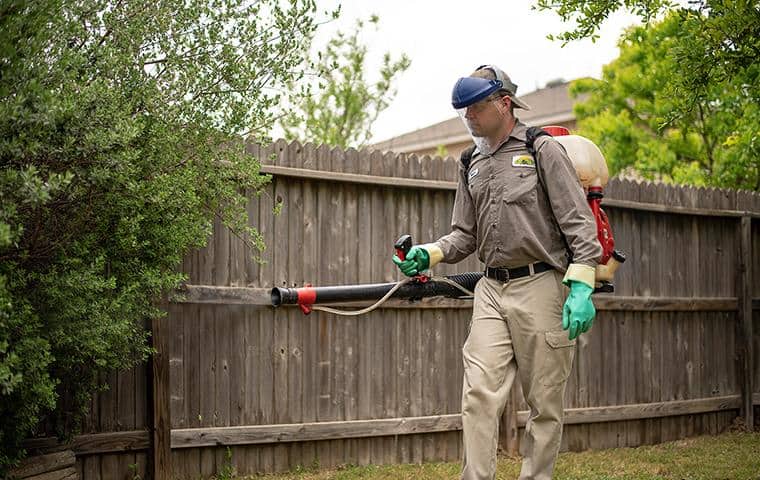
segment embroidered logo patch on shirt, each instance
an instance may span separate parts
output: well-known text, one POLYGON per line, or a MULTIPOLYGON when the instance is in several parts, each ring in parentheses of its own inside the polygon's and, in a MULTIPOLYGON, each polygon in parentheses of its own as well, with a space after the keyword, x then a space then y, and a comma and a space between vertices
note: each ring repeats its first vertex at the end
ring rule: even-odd
POLYGON ((531 155, 525 154, 517 155, 513 156, 512 161, 512 166, 517 167, 522 167, 535 168, 535 163, 534 159, 531 155))
POLYGON ((469 174, 468 179, 469 180, 471 181, 474 177, 478 175, 479 171, 478 167, 474 169, 470 170, 469 174))

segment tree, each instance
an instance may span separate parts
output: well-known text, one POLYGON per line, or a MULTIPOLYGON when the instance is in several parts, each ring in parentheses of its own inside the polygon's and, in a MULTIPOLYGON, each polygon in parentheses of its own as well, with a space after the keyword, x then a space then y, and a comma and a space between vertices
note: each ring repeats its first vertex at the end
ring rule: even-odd
POLYGON ((575 28, 556 35, 550 33, 549 38, 560 40, 565 44, 571 41, 587 38, 594 40, 598 39, 598 31, 602 23, 612 14, 621 9, 631 11, 641 18, 644 22, 648 23, 673 6, 671 0, 537 0, 536 8, 540 10, 553 10, 559 15, 563 22, 571 22, 575 24, 575 28))
POLYGON ((704 23, 710 21, 705 13, 689 9, 680 9, 668 12, 663 20, 630 29, 620 40, 620 56, 604 68, 602 80, 584 79, 572 83, 571 93, 575 95, 588 94, 587 99, 577 104, 575 109, 581 133, 598 142, 607 156, 614 173, 630 167, 646 177, 681 183, 760 189, 760 141, 757 137, 757 127, 760 123, 758 76, 760 69, 757 65, 735 66, 730 68, 725 61, 708 74, 711 81, 705 83, 703 78, 686 78, 695 73, 685 71, 690 68, 699 69, 691 60, 697 51, 704 55, 704 23))
POLYGON ((285 6, 278 0, 246 1, 160 0, 153 2, 127 2, 120 0, 4 0, 0 8, 0 324, 0 475, 22 455, 19 444, 42 419, 64 437, 76 431, 82 412, 104 371, 131 367, 150 353, 142 323, 161 314, 154 301, 185 279, 175 269, 188 249, 205 245, 216 215, 247 238, 253 251, 264 247, 256 230, 247 225, 244 192, 259 192, 268 178, 259 174, 259 161, 244 153, 243 134, 270 130, 280 91, 297 73, 316 24, 314 0, 292 0, 285 6))
POLYGON ((680 7, 670 0, 537 0, 537 8, 541 10, 555 10, 564 22, 573 22, 576 28, 548 37, 567 42, 583 38, 598 39, 597 31, 609 15, 618 10, 625 9, 633 12, 649 25, 653 20, 667 12, 676 12, 694 23, 690 38, 684 38, 677 52, 682 63, 681 72, 687 74, 682 78, 673 79, 676 85, 705 87, 717 79, 742 73, 751 68, 760 54, 760 6, 757 2, 742 0, 693 0, 688 2, 689 7, 680 7))
POLYGON ((669 0, 538 0, 537 7, 542 10, 555 10, 565 22, 575 22, 575 28, 551 37, 567 42, 588 37, 596 40, 599 27, 610 14, 620 9, 631 10, 649 25, 657 17, 667 12, 675 12, 691 25, 690 32, 674 48, 673 55, 679 59, 680 75, 670 80, 672 88, 682 94, 685 100, 680 105, 687 109, 692 108, 710 86, 717 81, 750 75, 755 82, 753 86, 756 92, 758 87, 756 67, 756 59, 760 57, 760 6, 755 2, 743 0, 695 0, 688 2, 690 7, 677 7, 669 0))
MULTIPOLYGON (((380 71, 380 79, 372 84, 367 78, 365 61, 367 56, 367 46, 362 43, 359 37, 364 27, 364 22, 359 20, 350 35, 339 31, 327 44, 323 51, 318 51, 317 58, 310 61, 317 81, 305 84, 303 91, 298 91, 292 84, 290 89, 296 93, 280 122, 287 138, 342 147, 364 145, 370 138, 371 128, 379 113, 387 107, 396 93, 392 82, 410 66, 410 60, 404 53, 396 60, 389 53, 385 53, 380 71)), ((380 19, 373 15, 368 21, 375 27, 380 19)))

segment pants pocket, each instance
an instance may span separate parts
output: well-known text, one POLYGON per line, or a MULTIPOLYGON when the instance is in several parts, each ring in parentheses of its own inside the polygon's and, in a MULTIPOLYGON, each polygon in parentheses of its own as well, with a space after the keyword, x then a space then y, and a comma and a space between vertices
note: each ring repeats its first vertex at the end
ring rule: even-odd
POLYGON ((576 340, 570 340, 568 337, 568 332, 564 330, 553 330, 544 332, 545 341, 543 345, 545 351, 544 352, 541 371, 541 379, 543 386, 556 386, 564 384, 567 380, 571 371, 575 348, 576 340))

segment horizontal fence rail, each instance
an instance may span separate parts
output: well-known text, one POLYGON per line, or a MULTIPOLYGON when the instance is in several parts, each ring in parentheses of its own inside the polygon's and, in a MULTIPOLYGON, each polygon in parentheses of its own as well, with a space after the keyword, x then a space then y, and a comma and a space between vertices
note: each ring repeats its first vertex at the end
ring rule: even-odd
MULTIPOLYGON (((176 449, 212 446, 250 445, 288 442, 300 442, 320 440, 380 437, 449 431, 458 431, 462 429, 460 413, 434 416, 288 424, 260 425, 208 428, 172 429, 171 434, 171 448, 176 449)), ((576 425, 696 414, 739 409, 741 399, 739 395, 720 397, 616 406, 565 409, 564 418, 565 425, 576 425)), ((149 431, 140 430, 76 436, 70 446, 77 455, 88 455, 119 452, 147 450, 150 446, 149 431)), ((38 450, 55 449, 58 441, 54 438, 27 440, 25 448, 38 450)), ((529 411, 517 411, 517 425, 523 428, 528 421, 529 411)), ((760 404, 760 394, 754 394, 754 404, 760 404)))
MULTIPOLYGON (((455 191, 458 183, 451 181, 440 181, 420 179, 410 179, 394 177, 386 177, 336 172, 329 172, 298 168, 264 165, 260 168, 262 173, 299 179, 318 180, 390 187, 421 189, 446 190, 455 191)), ((602 207, 608 207, 640 211, 690 215, 735 218, 747 217, 754 218, 760 218, 760 213, 727 209, 703 208, 694 208, 677 205, 666 205, 615 199, 605 199, 602 207)))
MULTIPOLYGON (((671 297, 630 297, 605 294, 598 294, 593 297, 595 309, 605 311, 739 311, 739 306, 737 297, 713 298, 671 297)), ((181 291, 181 296, 176 299, 176 303, 199 304, 247 305, 256 306, 272 306, 270 289, 243 287, 222 287, 207 285, 185 285, 181 291)), ((472 308, 472 299, 424 299, 412 301, 408 300, 390 299, 379 308, 472 308)), ((375 302, 345 302, 331 305, 336 306, 367 307, 375 302)), ((760 298, 755 298, 752 304, 753 309, 760 309, 760 298)), ((283 305, 277 308, 297 307, 297 305, 283 305)))

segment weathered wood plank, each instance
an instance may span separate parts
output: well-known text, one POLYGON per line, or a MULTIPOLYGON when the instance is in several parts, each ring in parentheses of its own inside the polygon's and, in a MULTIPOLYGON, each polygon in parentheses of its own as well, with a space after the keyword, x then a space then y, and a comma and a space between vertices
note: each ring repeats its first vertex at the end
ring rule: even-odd
POLYGON ((456 190, 456 185, 451 182, 421 179, 412 179, 400 177, 396 177, 327 171, 322 170, 302 169, 267 165, 262 167, 261 172, 281 177, 287 177, 304 179, 343 182, 367 185, 374 185, 390 187, 417 188, 441 190, 456 190))
MULTIPOLYGON (((204 427, 211 427, 215 425, 216 411, 216 378, 218 367, 215 361, 215 306, 211 305, 204 305, 199 310, 199 325, 201 342, 199 346, 199 362, 200 378, 198 395, 200 410, 198 416, 200 425, 204 427)), ((207 476, 214 471, 215 463, 213 452, 202 449, 199 453, 199 476, 207 476)))
POLYGON ((214 352, 213 361, 215 366, 214 385, 214 426, 229 426, 230 402, 230 356, 231 352, 230 345, 234 331, 231 326, 234 319, 234 306, 211 306, 214 312, 214 331, 212 348, 214 352))
MULTIPOLYGON (((243 309, 244 327, 243 332, 244 342, 244 371, 245 395, 243 399, 243 409, 241 416, 243 424, 256 424, 260 422, 257 417, 258 397, 258 389, 260 388, 259 371, 260 350, 258 344, 259 322, 258 313, 251 309, 243 309)), ((258 449, 248 448, 244 451, 243 472, 248 473, 256 472, 258 468, 258 449)))
MULTIPOLYGON (((683 415, 708 413, 729 410, 738 410, 740 405, 740 395, 729 395, 725 396, 686 400, 682 400, 613 406, 565 409, 564 424, 576 424, 597 423, 667 417, 683 415)), ((518 426, 523 427, 528 419, 529 411, 519 411, 518 416, 518 426)))
POLYGON ((31 477, 26 477, 30 480, 75 480, 78 478, 78 474, 77 470, 75 466, 71 466, 63 469, 42 473, 38 475, 31 477))
POLYGON ((152 410, 150 426, 152 431, 151 438, 151 473, 154 478, 172 478, 170 433, 171 429, 170 347, 171 335, 171 325, 167 317, 160 317, 152 320, 151 332, 152 346, 155 350, 151 358, 152 381, 151 400, 152 410))
POLYGON ((145 450, 150 447, 150 433, 144 429, 135 431, 127 431, 79 435, 74 437, 71 442, 63 445, 59 444, 56 438, 49 437, 25 440, 22 446, 28 450, 36 450, 43 453, 64 448, 72 450, 78 455, 89 455, 120 452, 145 450))
MULTIPOLYGON (((326 422, 190 429, 177 429, 172 431, 172 448, 176 449, 208 446, 268 444, 284 442, 374 437, 461 430, 461 414, 448 414, 419 417, 395 418, 368 420, 326 422)), ((720 397, 612 406, 565 409, 565 424, 578 424, 612 422, 705 413, 740 409, 740 395, 729 395, 720 397)), ((518 411, 517 421, 518 427, 525 427, 529 411, 518 411)))
MULTIPOLYGON (((735 410, 739 408, 740 399, 738 395, 725 396, 701 399, 682 400, 641 404, 569 409, 565 410, 565 424, 595 423, 642 419, 647 418, 656 418, 730 410, 735 410)), ((528 412, 519 412, 519 423, 522 427, 527 419, 528 412)))
MULTIPOLYGON (((625 296, 605 294, 594 295, 594 304, 597 310, 642 311, 737 311, 739 307, 737 297, 667 297, 625 296)), ((271 306, 271 289, 243 287, 220 287, 208 285, 184 285, 185 298, 176 300, 181 303, 216 304, 240 304, 258 306, 271 306)), ((413 301, 389 298, 380 308, 437 308, 444 309, 459 308, 472 309, 472 301, 436 297, 413 301)), ((329 303, 329 305, 339 307, 365 307, 375 303, 370 301, 329 303)), ((755 299, 753 305, 755 309, 760 309, 760 299, 755 299)), ((297 305, 283 305, 279 307, 293 307, 297 305)))
MULTIPOLYGON (((349 173, 268 165, 263 165, 261 169, 262 173, 270 174, 274 176, 335 182, 342 182, 400 188, 424 189, 452 191, 456 190, 456 182, 418 178, 409 178, 349 173)), ((746 216, 754 218, 760 218, 760 213, 729 209, 709 208, 697 208, 674 205, 662 205, 657 203, 615 199, 607 197, 604 201, 604 207, 673 214, 732 218, 746 216)))
MULTIPOLYGON (((291 224, 292 203, 290 197, 289 182, 278 176, 274 181, 274 205, 280 205, 280 213, 274 217, 273 240, 269 247, 272 251, 271 266, 274 277, 272 285, 282 287, 287 286, 289 281, 289 265, 290 259, 288 238, 291 224)), ((280 423, 292 423, 288 406, 288 379, 289 347, 288 342, 289 318, 292 312, 284 311, 279 312, 274 311, 272 325, 274 338, 273 349, 274 414, 275 422, 280 423)), ((287 445, 275 445, 273 453, 274 471, 288 470, 289 453, 287 445)), ((295 144, 289 145, 284 141, 278 141, 275 145, 276 159, 277 165, 288 166, 291 152, 295 150, 295 144)))
POLYGON ((63 451, 47 454, 28 457, 21 461, 19 465, 10 471, 10 477, 21 479, 38 475, 48 472, 75 466, 76 461, 76 457, 73 450, 67 450, 63 451))
MULTIPOLYGON (((184 345, 187 328, 189 322, 182 318, 184 312, 193 308, 193 305, 180 305, 174 304, 169 306, 168 320, 172 327, 172 335, 169 341, 170 347, 168 354, 170 371, 169 376, 171 381, 170 390, 170 408, 172 416, 171 423, 171 428, 188 428, 191 426, 188 422, 185 409, 186 402, 185 395, 185 378, 184 373, 186 369, 184 365, 185 357, 184 345), (178 319, 178 321, 172 321, 172 319, 178 319)), ((135 425, 129 425, 134 429, 135 425)))
POLYGON ((321 422, 309 423, 195 429, 179 429, 174 431, 174 448, 192 448, 204 446, 227 445, 260 444, 297 441, 315 441, 320 440, 358 438, 447 431, 461 429, 461 415, 456 414, 449 415, 350 421, 321 422))
POLYGON ((750 429, 754 425, 753 404, 752 399, 754 391, 753 383, 754 375, 753 369, 754 363, 754 344, 752 298, 752 284, 753 280, 752 263, 752 232, 751 217, 742 217, 740 224, 740 278, 738 292, 740 308, 739 319, 736 338, 736 349, 738 356, 738 363, 740 375, 740 386, 742 398, 741 411, 744 422, 750 429))
MULTIPOLYGON (((374 366, 372 358, 373 336, 372 322, 374 321, 374 315, 368 315, 357 318, 357 328, 360 333, 357 337, 358 368, 357 373, 357 419, 368 419, 372 417, 372 373, 374 366)), ((371 190, 367 188, 359 188, 358 191, 356 240, 360 246, 371 245, 372 239, 373 217, 367 213, 371 212, 373 195, 371 190)), ((361 283, 369 283, 372 279, 372 271, 373 261, 372 256, 360 251, 354 260, 354 264, 357 271, 357 281, 361 283)), ((356 462, 361 465, 368 465, 371 460, 371 440, 357 442, 357 449, 356 462)), ((358 173, 370 174, 371 168, 369 155, 359 155, 358 160, 358 173)))
POLYGON ((736 311, 738 307, 737 299, 733 297, 705 298, 681 297, 628 297, 618 296, 598 295, 593 298, 595 307, 599 310, 605 311, 657 311, 668 312, 691 311, 695 312, 702 311, 736 311))
POLYGON ((748 212, 727 209, 707 208, 699 208, 685 207, 673 205, 664 205, 646 201, 639 201, 621 200, 610 198, 605 198, 603 205, 604 208, 615 208, 632 210, 644 212, 649 212, 699 216, 735 218, 747 215, 753 216, 755 215, 748 212))
MULTIPOLYGON (((90 456, 86 456, 81 458, 82 466, 82 472, 83 480, 99 480, 102 478, 101 473, 101 457, 96 455, 92 455, 90 456)), ((147 431, 146 433, 146 440, 147 438, 147 431)))
MULTIPOLYGON (((369 333, 373 341, 368 350, 370 362, 370 377, 368 378, 370 395, 370 418, 383 418, 383 382, 382 377, 384 365, 383 361, 382 342, 386 335, 385 315, 383 311, 373 312, 369 317, 371 321, 369 333)), ((368 253, 370 260, 369 270, 371 278, 375 281, 383 277, 385 269, 384 261, 377 252, 381 252, 388 248, 385 236, 389 226, 383 227, 383 206, 385 199, 381 188, 372 188, 368 216, 371 220, 371 234, 368 253)), ((370 442, 369 462, 382 465, 384 458, 383 454, 384 442, 383 438, 372 438, 370 442)), ((382 153, 375 151, 370 154, 369 165, 371 175, 384 176, 382 153)))
MULTIPOLYGON (((327 248, 323 252, 328 258, 328 280, 337 284, 346 284, 346 264, 348 260, 346 256, 349 240, 345 232, 346 224, 346 188, 350 184, 340 183, 336 185, 325 186, 328 202, 325 206, 329 209, 329 213, 323 213, 324 217, 330 219, 325 230, 328 235, 327 240, 327 248)), ((345 353, 348 348, 345 325, 348 318, 337 316, 330 316, 330 343, 329 347, 330 371, 328 388, 331 394, 331 398, 329 410, 329 419, 337 421, 345 419, 343 410, 346 391, 345 386, 345 353)), ((329 459, 326 463, 332 466, 344 464, 347 445, 345 441, 334 440, 329 442, 329 459)), ((345 154, 343 150, 336 148, 332 148, 329 155, 329 170, 343 173, 345 169, 345 154)))
MULTIPOLYGON (((274 312, 262 310, 258 314, 259 319, 258 346, 259 350, 258 375, 259 382, 256 386, 258 391, 258 421, 262 424, 276 423, 275 417, 274 396, 274 333, 273 328, 274 312)), ((273 471, 274 465, 274 449, 268 445, 259 452, 259 465, 262 471, 273 471)))
MULTIPOLYGON (((306 282, 317 280, 319 273, 318 268, 320 256, 319 245, 320 226, 319 205, 317 199, 320 183, 312 181, 299 182, 301 187, 302 217, 293 220, 301 223, 300 227, 302 242, 299 246, 301 254, 296 256, 299 260, 295 265, 301 268, 299 277, 299 270, 288 272, 293 286, 303 286, 306 282)), ((292 321, 299 322, 301 333, 301 349, 302 355, 299 361, 301 370, 301 384, 300 396, 294 397, 301 402, 301 421, 310 422, 316 421, 318 396, 316 381, 319 367, 317 357, 318 346, 317 325, 314 318, 304 318, 295 311, 291 314, 292 321)), ((316 455, 316 443, 306 442, 301 445, 300 464, 306 466, 311 465, 318 461, 316 455)), ((317 153, 313 144, 306 144, 302 158, 302 167, 307 168, 315 168, 317 161, 317 153)))
MULTIPOLYGON (((288 356, 287 371, 287 408, 291 423, 304 421, 302 416, 303 404, 305 400, 303 394, 305 381, 303 377, 305 366, 303 362, 304 344, 302 330, 303 325, 308 321, 294 309, 287 313, 288 356)), ((283 220, 287 219, 287 246, 304 245, 304 225, 305 219, 304 212, 303 185, 299 183, 292 183, 288 185, 287 194, 288 211, 283 220)), ((313 272, 304 273, 304 255, 296 255, 288 254, 288 249, 285 249, 287 266, 287 284, 299 286, 304 284, 304 278, 313 274, 313 272)), ((294 443, 289 446, 289 463, 288 468, 292 470, 303 464, 303 443, 294 443)), ((293 154, 291 158, 291 165, 297 165, 301 160, 302 156, 293 154)))
MULTIPOLYGON (((198 305, 183 305, 180 310, 183 316, 171 318, 179 318, 183 325, 173 325, 174 330, 184 329, 184 333, 182 372, 185 384, 185 395, 182 407, 184 411, 184 415, 187 428, 202 427, 201 392, 203 381, 202 376, 207 373, 201 369, 200 343, 204 343, 208 340, 201 335, 200 308, 206 308, 198 305)), ((177 461, 176 455, 172 455, 175 475, 181 478, 198 478, 200 471, 200 450, 191 450, 183 454, 181 461, 177 461)), ((182 425, 173 425, 174 428, 182 428, 182 425)))
MULTIPOLYGON (((355 420, 360 418, 358 414, 360 383, 360 373, 361 337, 363 333, 359 328, 360 318, 350 317, 344 322, 345 354, 344 373, 345 377, 344 420, 355 420)), ((360 202, 360 191, 362 187, 357 185, 346 185, 344 193, 345 211, 343 237, 356 239, 358 229, 362 222, 362 212, 360 202)), ((360 281, 359 257, 363 256, 362 245, 359 241, 348 241, 341 260, 344 276, 344 283, 354 284, 360 281)), ((351 173, 359 173, 360 168, 358 151, 351 149, 347 149, 345 158, 344 171, 351 173)), ((360 445, 359 440, 349 440, 345 446, 344 462, 356 462, 360 445)))

